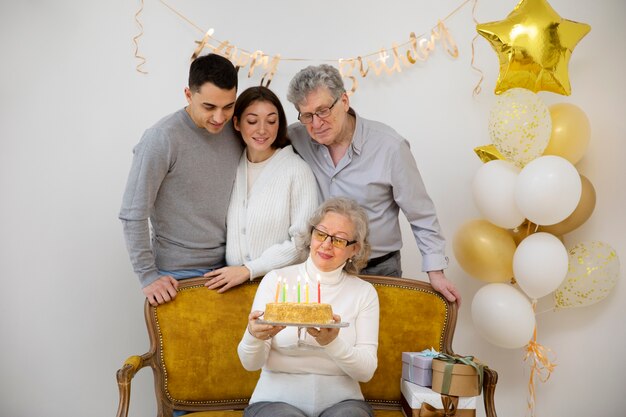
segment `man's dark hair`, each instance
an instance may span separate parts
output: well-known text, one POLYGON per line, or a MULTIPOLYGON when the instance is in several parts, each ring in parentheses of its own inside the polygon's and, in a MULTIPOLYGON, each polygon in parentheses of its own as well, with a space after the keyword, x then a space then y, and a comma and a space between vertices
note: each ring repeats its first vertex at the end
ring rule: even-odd
POLYGON ((238 87, 238 82, 237 71, 231 62, 227 59, 217 54, 213 53, 196 58, 191 64, 189 74, 188 86, 190 90, 196 92, 200 90, 201 86, 208 82, 213 84, 220 89, 229 90, 238 87))
MULTIPOLYGON (((272 143, 272 149, 283 148, 291 143, 287 135, 287 119, 282 105, 279 99, 269 88, 262 86, 251 87, 243 91, 237 99, 235 105, 233 117, 237 119, 240 124, 242 121, 242 114, 249 106, 258 101, 270 103, 276 107, 278 114, 279 122, 276 140, 272 143)), ((239 131, 235 130, 235 133, 245 146, 245 143, 239 131)))

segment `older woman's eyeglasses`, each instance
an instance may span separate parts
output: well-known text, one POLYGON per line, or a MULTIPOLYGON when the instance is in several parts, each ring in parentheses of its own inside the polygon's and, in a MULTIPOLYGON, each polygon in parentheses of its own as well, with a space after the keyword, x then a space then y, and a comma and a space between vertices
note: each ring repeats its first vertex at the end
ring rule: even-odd
POLYGON ((314 116, 316 116, 321 119, 324 119, 331 115, 331 110, 338 101, 340 97, 337 97, 333 103, 328 107, 320 109, 313 113, 298 113, 298 120, 303 124, 308 124, 312 123, 314 116))
POLYGON ((358 242, 355 240, 351 241, 347 239, 331 235, 314 227, 312 230, 312 237, 316 240, 320 242, 325 242, 330 236, 332 245, 337 248, 343 248, 352 245, 358 242))

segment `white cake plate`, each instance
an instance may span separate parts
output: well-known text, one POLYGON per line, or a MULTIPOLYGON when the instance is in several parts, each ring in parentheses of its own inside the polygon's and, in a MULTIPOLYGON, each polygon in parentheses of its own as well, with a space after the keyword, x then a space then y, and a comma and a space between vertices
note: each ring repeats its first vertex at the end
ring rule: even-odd
POLYGON ((349 326, 348 322, 316 324, 306 323, 292 323, 280 322, 266 321, 261 319, 257 319, 255 323, 262 324, 266 324, 276 326, 286 326, 303 327, 326 328, 340 328, 349 326))

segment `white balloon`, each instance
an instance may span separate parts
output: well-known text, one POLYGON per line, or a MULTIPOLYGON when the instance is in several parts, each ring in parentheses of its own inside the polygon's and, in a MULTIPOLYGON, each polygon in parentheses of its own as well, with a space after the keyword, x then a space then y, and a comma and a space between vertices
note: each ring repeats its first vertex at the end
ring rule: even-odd
POLYGON ((552 225, 560 222, 569 216, 576 208, 580 200, 582 191, 582 184, 580 176, 575 167, 566 159, 558 156, 551 155, 540 157, 532 161, 522 169, 517 178, 515 189, 515 201, 520 210, 528 220, 539 225, 552 225))
POLYGON ((541 232, 526 237, 518 246, 513 256, 513 268, 515 279, 524 292, 533 299, 538 299, 556 290, 565 278, 568 270, 568 253, 562 242, 552 234, 541 232))
POLYGON ((525 217, 518 208, 515 201, 515 185, 520 169, 509 162, 501 160, 493 160, 482 165, 476 173, 473 180, 472 187, 474 199, 477 206, 482 215, 490 222, 497 226, 508 229, 514 228, 520 225, 525 219, 525 217))
POLYGON ((473 322, 479 333, 492 344, 506 348, 518 348, 526 345, 532 337, 535 326, 535 316, 529 300, 519 291, 510 285, 501 283, 492 283, 484 286, 477 291, 472 302, 471 309, 473 322))

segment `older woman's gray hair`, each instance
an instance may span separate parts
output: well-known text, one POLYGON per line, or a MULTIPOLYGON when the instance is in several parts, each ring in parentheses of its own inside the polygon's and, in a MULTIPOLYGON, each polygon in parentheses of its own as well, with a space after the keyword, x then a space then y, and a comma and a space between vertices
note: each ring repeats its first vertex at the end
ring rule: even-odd
POLYGON ((366 211, 354 200, 342 197, 336 197, 327 200, 321 205, 316 210, 309 219, 309 228, 305 235, 298 236, 297 243, 298 249, 304 252, 310 247, 312 228, 318 226, 327 213, 331 212, 342 215, 349 219, 354 227, 354 236, 351 238, 358 243, 360 250, 346 263, 344 268, 346 272, 356 275, 365 267, 368 261, 371 250, 368 238, 369 233, 368 222, 368 217, 366 211))
POLYGON ((318 66, 309 66, 299 71, 290 82, 287 93, 287 98, 296 108, 299 112, 299 105, 305 102, 307 94, 320 88, 324 88, 328 89, 333 99, 338 99, 345 91, 344 84, 340 73, 337 68, 327 64, 323 64, 318 66))

